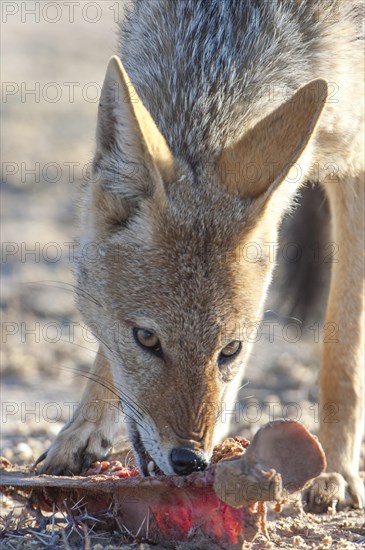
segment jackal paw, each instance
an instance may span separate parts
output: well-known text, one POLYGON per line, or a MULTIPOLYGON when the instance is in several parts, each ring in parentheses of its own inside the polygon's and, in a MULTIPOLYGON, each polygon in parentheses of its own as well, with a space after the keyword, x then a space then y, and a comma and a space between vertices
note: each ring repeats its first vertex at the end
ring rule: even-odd
POLYGON ((104 459, 110 451, 112 444, 110 440, 104 436, 102 431, 97 429, 95 425, 89 422, 84 422, 76 428, 71 424, 61 431, 56 438, 47 451, 38 458, 35 465, 38 474, 61 475, 65 475, 78 474, 87 469, 94 461, 104 459))
POLYGON ((323 473, 312 481, 309 487, 305 489, 303 494, 304 508, 306 512, 319 513, 325 513, 330 507, 336 510, 341 510, 348 507, 358 508, 362 509, 364 505, 364 485, 362 481, 358 476, 352 475, 343 475, 336 473, 323 473))

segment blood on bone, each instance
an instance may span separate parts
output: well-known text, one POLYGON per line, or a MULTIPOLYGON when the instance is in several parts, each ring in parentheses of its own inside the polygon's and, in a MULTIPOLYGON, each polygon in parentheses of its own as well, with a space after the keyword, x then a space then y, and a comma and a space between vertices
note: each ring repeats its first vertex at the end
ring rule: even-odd
MULTIPOLYGON (((149 519, 158 529, 164 538, 174 540, 185 540, 193 531, 198 529, 200 533, 216 541, 224 541, 228 544, 236 545, 242 536, 242 532, 248 521, 254 523, 251 513, 256 512, 256 503, 244 508, 233 508, 219 499, 215 493, 212 487, 209 483, 206 487, 190 487, 181 492, 181 496, 175 492, 174 497, 165 501, 151 502, 149 519)), ((103 475, 112 478, 122 478, 139 477, 140 473, 135 467, 129 468, 117 460, 109 461, 94 462, 84 475, 88 476, 97 475, 103 475)), ((231 459, 243 455, 250 442, 243 438, 228 438, 214 448, 211 462, 214 464, 224 459, 231 459)))

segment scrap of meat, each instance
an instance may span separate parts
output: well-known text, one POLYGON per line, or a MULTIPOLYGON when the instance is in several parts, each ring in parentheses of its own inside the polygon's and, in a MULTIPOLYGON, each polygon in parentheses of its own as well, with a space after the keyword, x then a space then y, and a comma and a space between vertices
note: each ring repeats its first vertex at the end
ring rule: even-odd
POLYGON ((243 454, 250 444, 249 440, 245 438, 239 437, 235 437, 233 438, 227 438, 221 443, 215 446, 213 450, 213 454, 211 460, 211 464, 215 464, 221 461, 221 460, 237 458, 243 454))
POLYGON ((121 478, 140 477, 140 473, 136 467, 128 467, 123 465, 121 461, 117 460, 108 461, 104 460, 105 461, 98 461, 91 465, 84 475, 87 476, 99 475, 101 474, 107 476, 115 476, 121 478))

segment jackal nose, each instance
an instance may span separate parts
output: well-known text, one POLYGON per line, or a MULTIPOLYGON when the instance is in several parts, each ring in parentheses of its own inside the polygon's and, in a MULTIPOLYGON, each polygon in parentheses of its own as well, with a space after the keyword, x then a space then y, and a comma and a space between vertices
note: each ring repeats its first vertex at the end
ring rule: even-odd
POLYGON ((203 453, 199 451, 194 450, 187 448, 174 448, 171 453, 170 457, 173 468, 175 473, 179 475, 187 475, 195 471, 201 471, 206 469, 208 463, 203 453))

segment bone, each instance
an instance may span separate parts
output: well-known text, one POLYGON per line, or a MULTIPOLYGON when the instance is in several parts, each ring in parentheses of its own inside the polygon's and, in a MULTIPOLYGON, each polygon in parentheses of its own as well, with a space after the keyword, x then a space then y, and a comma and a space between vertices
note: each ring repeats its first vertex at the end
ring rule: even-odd
POLYGON ((206 548, 213 541, 225 550, 241 550, 243 542, 251 542, 260 530, 263 516, 255 502, 251 507, 233 508, 219 500, 213 489, 213 471, 197 472, 185 477, 181 476, 132 477, 121 479, 116 477, 101 475, 64 477, 43 475, 34 476, 27 472, 7 467, 1 474, 0 489, 14 498, 20 497, 24 501, 24 494, 30 495, 30 506, 49 512, 53 510, 53 506, 65 513, 65 501, 71 509, 77 502, 79 508, 92 515, 97 514, 103 529, 117 529, 119 524, 125 526, 133 536, 146 537, 150 542, 159 543, 188 540, 193 544, 206 540, 206 548))
POLYGON ((279 500, 287 494, 291 494, 300 490, 311 479, 323 472, 326 466, 325 456, 322 448, 317 439, 299 422, 288 420, 277 420, 262 427, 256 434, 244 455, 237 459, 222 461, 216 465, 214 484, 214 489, 219 498, 231 506, 238 507, 257 500, 279 500))
POLYGON ((239 458, 224 459, 203 472, 195 472, 188 476, 158 476, 141 478, 136 471, 123 468, 117 462, 104 469, 108 463, 101 463, 89 471, 91 475, 66 477, 42 475, 35 475, 25 469, 20 470, 6 462, 2 463, 0 490, 24 501, 24 495, 31 495, 30 505, 52 512, 53 506, 63 511, 65 499, 70 505, 80 502, 90 514, 113 510, 112 518, 104 521, 114 521, 127 527, 131 533, 146 537, 152 542, 190 540, 191 532, 216 542, 220 548, 232 550, 242 548, 242 544, 253 540, 263 525, 264 515, 262 501, 280 501, 289 492, 300 489, 310 479, 321 473, 325 466, 324 454, 318 442, 301 423, 290 421, 275 421, 261 428, 246 451, 238 446, 239 458))

